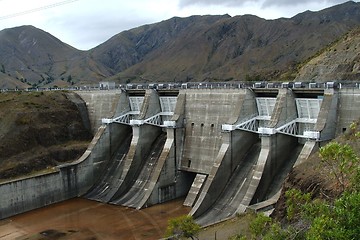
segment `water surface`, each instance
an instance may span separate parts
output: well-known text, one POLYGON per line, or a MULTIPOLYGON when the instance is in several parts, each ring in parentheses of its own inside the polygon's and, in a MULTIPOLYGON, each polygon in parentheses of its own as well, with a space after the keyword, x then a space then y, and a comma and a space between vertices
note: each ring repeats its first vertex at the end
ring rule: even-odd
POLYGON ((0 240, 30 240, 51 239, 98 240, 139 239, 143 240, 158 239, 164 236, 166 229, 168 219, 186 214, 190 211, 190 208, 182 206, 184 199, 180 199, 157 205, 141 210, 111 205, 80 198, 76 198, 22 214, 0 221, 0 240))

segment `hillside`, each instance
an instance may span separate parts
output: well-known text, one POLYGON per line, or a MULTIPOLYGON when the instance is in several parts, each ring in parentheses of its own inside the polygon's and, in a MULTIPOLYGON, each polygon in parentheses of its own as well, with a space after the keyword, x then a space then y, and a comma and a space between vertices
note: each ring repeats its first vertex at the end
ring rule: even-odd
POLYGON ((71 101, 66 93, 60 92, 34 92, 32 93, 22 92, 16 93, 0 93, 0 180, 7 179, 19 176, 52 167, 64 162, 76 160, 86 149, 92 136, 89 124, 85 124, 88 119, 83 119, 76 105, 71 101))
POLYGON ((90 59, 86 52, 80 51, 62 42, 50 34, 32 26, 23 26, 0 31, 0 86, 3 88, 13 88, 17 85, 19 88, 41 86, 53 86, 56 80, 58 86, 93 82, 97 82, 105 76, 106 70, 90 59))
POLYGON ((222 16, 193 16, 186 18, 175 17, 171 19, 150 25, 146 25, 119 33, 107 41, 91 50, 90 51, 91 56, 96 60, 99 61, 116 72, 121 72, 134 65, 143 61, 155 51, 165 52, 167 44, 176 41, 181 42, 186 41, 183 37, 183 35, 192 31, 200 31, 207 28, 222 19, 232 18, 228 15, 224 15, 222 16))
POLYGON ((197 24, 190 25, 181 35, 172 41, 168 41, 164 46, 155 50, 147 55, 144 60, 117 75, 120 80, 137 78, 160 81, 179 81, 246 80, 278 80, 282 77, 292 81, 293 76, 283 76, 281 75, 295 68, 298 63, 302 62, 355 27, 360 25, 360 7, 358 3, 348 2, 348 3, 317 12, 306 12, 289 19, 266 20, 250 15, 222 18, 212 24, 197 30, 197 24), (348 16, 352 16, 350 20, 348 16))
MULTIPOLYGON (((111 80, 119 83, 132 82, 164 82, 254 80, 294 80, 299 65, 318 55, 350 31, 360 26, 360 4, 351 1, 317 12, 303 12, 291 18, 284 18, 273 20, 266 20, 252 15, 234 16, 225 15, 217 16, 194 16, 183 18, 175 17, 158 23, 142 26, 119 33, 107 41, 88 51, 79 51, 47 33, 32 26, 24 26, 0 31, 0 88, 56 86, 94 85, 103 80, 111 80)), ((297 79, 318 79, 302 72, 297 79)), ((337 53, 343 50, 339 47, 337 53)))
POLYGON ((337 42, 330 46, 318 55, 313 58, 301 67, 298 74, 295 79, 295 81, 302 81, 307 80, 321 82, 336 80, 360 80, 360 28, 359 28, 352 31, 337 42))

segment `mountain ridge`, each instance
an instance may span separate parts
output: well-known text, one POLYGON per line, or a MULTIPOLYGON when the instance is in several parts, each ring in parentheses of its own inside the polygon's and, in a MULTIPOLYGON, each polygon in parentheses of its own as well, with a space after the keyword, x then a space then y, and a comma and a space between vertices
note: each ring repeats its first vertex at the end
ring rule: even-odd
POLYGON ((141 82, 177 82, 200 81, 238 81, 259 80, 268 81, 295 80, 299 66, 352 30, 360 26, 360 4, 350 1, 316 12, 306 11, 291 18, 283 18, 268 20, 252 15, 241 15, 232 17, 228 15, 196 15, 184 18, 174 17, 157 23, 149 24, 118 33, 103 43, 87 51, 82 51, 72 47, 46 32, 31 26, 23 26, 0 31, 0 88, 14 88, 86 85, 97 85, 99 81, 114 81, 118 83, 141 82))

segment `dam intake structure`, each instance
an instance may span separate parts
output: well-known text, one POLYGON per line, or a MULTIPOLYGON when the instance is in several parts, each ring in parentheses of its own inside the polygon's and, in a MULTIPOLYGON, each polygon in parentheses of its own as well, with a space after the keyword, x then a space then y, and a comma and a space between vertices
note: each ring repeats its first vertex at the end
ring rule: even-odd
POLYGON ((4 218, 22 212, 73 197, 80 196, 96 201, 140 209, 181 197, 185 198, 184 205, 191 207, 190 213, 200 225, 205 226, 228 219, 250 208, 267 208, 276 202, 284 179, 293 166, 302 162, 321 146, 341 133, 355 120, 360 117, 360 110, 354 110, 353 102, 360 101, 360 89, 314 88, 254 88, 224 89, 130 89, 111 91, 95 91, 77 92, 87 105, 92 129, 96 134, 84 155, 76 162, 60 166, 51 173, 1 184, 0 191, 5 198, 1 199, 0 217, 4 218), (35 196, 32 191, 41 183, 47 183, 35 196), (38 198, 46 198, 51 201, 38 203, 38 198))

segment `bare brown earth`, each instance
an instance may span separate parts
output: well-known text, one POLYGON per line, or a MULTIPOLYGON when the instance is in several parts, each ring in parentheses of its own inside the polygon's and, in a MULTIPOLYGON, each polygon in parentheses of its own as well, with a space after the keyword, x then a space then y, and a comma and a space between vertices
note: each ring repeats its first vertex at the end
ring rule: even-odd
POLYGON ((43 171, 62 163, 76 160, 86 149, 88 144, 92 137, 90 130, 85 128, 80 114, 76 105, 68 99, 66 92, 12 92, 8 93, 0 93, 0 181, 18 177, 33 173, 37 171, 43 171))

